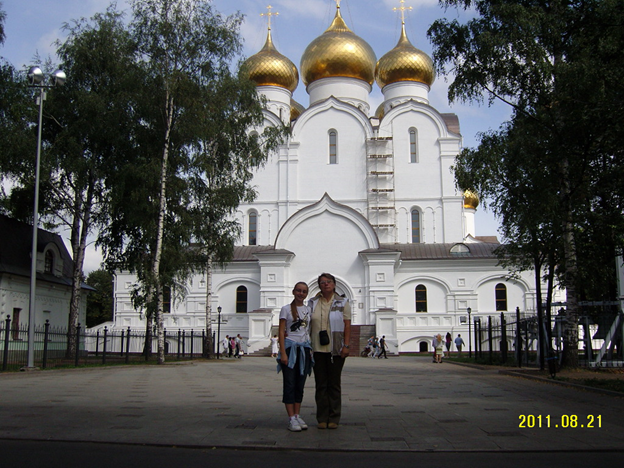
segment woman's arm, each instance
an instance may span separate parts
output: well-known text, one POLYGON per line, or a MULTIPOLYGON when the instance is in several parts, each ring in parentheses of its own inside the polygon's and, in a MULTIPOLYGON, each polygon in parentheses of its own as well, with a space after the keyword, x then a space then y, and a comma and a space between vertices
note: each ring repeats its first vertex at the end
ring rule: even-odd
POLYGON ((279 319, 279 328, 278 335, 280 358, 281 363, 288 365, 288 356, 286 353, 285 343, 285 339, 286 319, 279 319))

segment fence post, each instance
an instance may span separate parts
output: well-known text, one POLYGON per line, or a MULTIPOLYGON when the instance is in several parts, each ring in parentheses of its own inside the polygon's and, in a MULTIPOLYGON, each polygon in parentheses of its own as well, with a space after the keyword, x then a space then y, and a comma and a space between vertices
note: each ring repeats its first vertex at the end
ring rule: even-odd
POLYGON ((130 349, 129 351, 130 345, 130 338, 131 330, 130 325, 127 330, 126 339, 126 363, 130 362, 129 361, 129 355, 130 349))
POLYGON ((185 334, 185 330, 182 330, 182 355, 183 359, 185 356, 185 347, 186 341, 185 334))
POLYGON ((107 341, 108 329, 106 325, 104 328, 104 336, 103 347, 102 364, 106 364, 107 343, 107 341))
POLYGON ((8 354, 9 346, 10 330, 10 326, 11 320, 10 316, 7 316, 6 321, 5 335, 4 344, 3 361, 2 370, 6 371, 8 367, 8 354))
POLYGON ((80 348, 80 335, 81 325, 82 324, 78 323, 76 329, 76 343, 75 362, 75 366, 76 368, 79 364, 80 348))
POLYGON ((190 344, 191 342, 190 353, 190 357, 191 361, 193 359, 194 345, 194 336, 193 329, 191 329, 191 339, 190 344))
POLYGON ((488 339, 489 357, 489 361, 491 365, 493 361, 493 352, 492 325, 492 317, 488 315, 488 339))
POLYGON ((506 363, 507 361, 507 338, 506 323, 505 316, 503 312, 501 312, 501 355, 502 363, 506 363))
POLYGON ((46 369, 47 365, 47 356, 48 346, 49 328, 50 324, 48 319, 47 318, 44 327, 44 343, 43 347, 42 368, 46 369))
POLYGON ((124 357, 123 356, 124 352, 124 344, 125 332, 123 329, 121 332, 121 346, 120 356, 124 357))
POLYGON ((181 359, 180 358, 181 340, 181 331, 182 330, 178 329, 177 336, 177 360, 181 359))
POLYGON ((515 341, 516 355, 517 367, 522 367, 522 339, 520 325, 520 312, 519 307, 516 307, 516 333, 515 341))
POLYGON ((97 357, 99 354, 99 349, 100 335, 100 331, 98 328, 96 335, 96 345, 95 356, 97 357))

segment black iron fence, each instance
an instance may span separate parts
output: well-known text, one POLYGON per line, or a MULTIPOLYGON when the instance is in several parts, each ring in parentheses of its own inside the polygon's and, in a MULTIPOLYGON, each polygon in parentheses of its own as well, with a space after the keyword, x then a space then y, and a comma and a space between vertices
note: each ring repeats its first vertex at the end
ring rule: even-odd
MULTIPOLYGON (((129 329, 123 330, 110 330, 106 327, 96 331, 86 330, 79 325, 76 330, 76 353, 68 353, 68 333, 66 328, 51 326, 48 321, 42 325, 36 325, 34 331, 33 353, 35 366, 40 368, 73 367, 95 364, 104 364, 157 361, 157 342, 155 338, 151 339, 151 346, 146 346, 146 332, 129 329)), ((11 324, 11 320, 8 318, 0 324, 0 370, 4 371, 20 369, 28 365, 28 324, 11 324)), ((168 360, 186 360, 202 357, 206 331, 199 332, 191 330, 180 329, 172 332, 165 330, 165 353, 168 360)))
MULTIPOLYGON (((540 321, 535 313, 524 313, 517 310, 514 317, 505 314, 474 317, 470 352, 475 358, 492 364, 515 365, 519 367, 546 366, 552 369, 560 364, 563 349, 564 316, 560 315, 551 316, 548 314, 540 321)), ((579 339, 579 364, 583 366, 612 367, 624 367, 624 315, 611 313, 591 316, 581 316, 578 323, 579 339)))

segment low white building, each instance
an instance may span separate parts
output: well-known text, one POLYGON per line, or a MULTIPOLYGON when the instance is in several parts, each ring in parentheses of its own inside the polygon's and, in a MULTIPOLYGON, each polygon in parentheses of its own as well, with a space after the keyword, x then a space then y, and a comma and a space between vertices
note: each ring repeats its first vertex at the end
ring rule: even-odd
MULTIPOLYGON (((433 334, 468 333, 467 308, 474 317, 533 311, 536 303, 534 277, 531 271, 514 278, 499 266, 494 250, 499 246, 495 238, 475 237, 476 194, 455 188, 452 166, 463 145, 459 123, 455 114, 442 114, 430 105, 428 95, 435 78, 432 60, 409 42, 404 29, 398 44, 378 61, 371 47, 347 27, 338 9, 328 30, 310 43, 301 60, 300 70, 273 47, 270 30, 263 50, 248 59, 243 69, 257 85, 258 92, 267 98, 264 126, 291 124, 291 136, 256 174, 253 183, 259 195, 254 202, 240 206, 236 217, 245 230, 228 267, 214 272, 212 298, 213 318, 218 305, 222 308, 221 336, 241 333, 252 352, 267 346, 281 306, 291 301, 293 284, 305 280, 312 295, 318 292, 317 276, 326 271, 337 277, 337 290, 351 300, 354 325, 376 327, 363 329, 386 337, 391 353, 429 350, 433 334), (299 81, 299 72, 311 100, 307 108, 291 100, 299 81), (376 82, 383 92, 384 103, 372 114, 367 98, 376 82)), ((172 304, 164 322, 167 330, 205 328, 206 278, 198 274, 188 285, 184 300, 172 304)), ((122 271, 116 275, 114 327, 145 327, 143 313, 133 309, 130 298, 135 277, 122 271)))

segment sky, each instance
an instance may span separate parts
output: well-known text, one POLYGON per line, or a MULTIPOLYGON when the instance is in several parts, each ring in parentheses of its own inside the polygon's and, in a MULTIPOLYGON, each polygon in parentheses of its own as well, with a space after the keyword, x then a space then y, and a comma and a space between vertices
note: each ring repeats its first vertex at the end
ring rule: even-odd
MULTIPOLYGON (((213 7, 225 16, 239 12, 246 18, 240 29, 244 43, 243 56, 249 57, 261 49, 266 39, 268 5, 272 6, 271 12, 279 14, 271 16, 272 37, 277 50, 299 66, 301 57, 308 44, 326 30, 335 14, 337 0, 212 0, 213 7)), ((0 56, 20 69, 28 69, 36 55, 56 61, 54 41, 65 38, 63 25, 81 18, 90 18, 94 13, 105 11, 111 0, 0 0, 1 8, 6 12, 5 29, 6 38, 4 45, 0 45, 0 56)), ((397 44, 401 29, 400 13, 392 9, 403 6, 413 9, 405 11, 406 31, 412 44, 430 55, 432 48, 425 33, 433 21, 440 18, 457 19, 462 22, 469 18, 469 13, 446 10, 435 0, 372 0, 340 0, 341 13, 349 28, 371 46, 379 59, 397 44)), ((452 76, 438 76, 432 86, 429 96, 431 105, 443 113, 451 112, 458 114, 464 147, 478 146, 478 133, 497 129, 510 115, 510 108, 501 102, 490 106, 485 103, 448 103, 447 92, 452 76)), ((499 224, 492 214, 479 206, 476 217, 476 236, 496 235, 499 224)), ((85 272, 98 268, 102 256, 90 245, 85 265, 85 272)), ((305 107, 309 106, 309 98, 301 80, 293 98, 305 107)), ((370 96, 370 108, 374 111, 382 101, 382 94, 375 83, 370 96)), ((128 10, 127 0, 116 0, 118 10, 128 10)))

